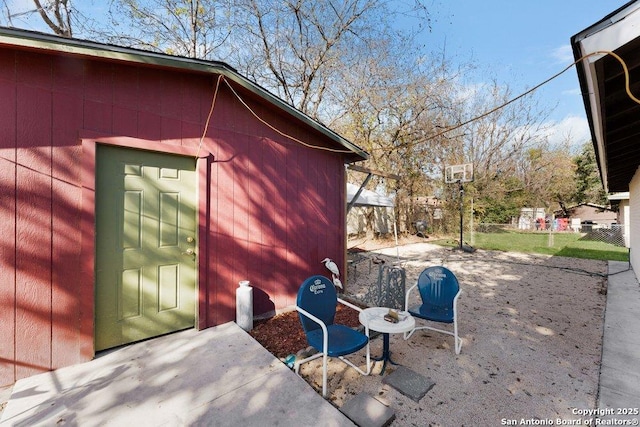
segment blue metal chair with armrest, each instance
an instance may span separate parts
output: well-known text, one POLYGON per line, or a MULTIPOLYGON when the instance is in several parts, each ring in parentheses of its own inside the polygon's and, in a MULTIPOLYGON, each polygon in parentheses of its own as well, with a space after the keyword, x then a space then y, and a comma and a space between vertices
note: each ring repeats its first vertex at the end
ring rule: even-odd
POLYGON ((405 334, 404 338, 408 340, 416 330, 426 329, 454 336, 454 349, 456 354, 460 353, 462 342, 458 335, 457 314, 457 301, 462 292, 461 292, 457 278, 449 269, 439 266, 427 268, 421 272, 416 283, 407 291, 405 301, 405 310, 418 319, 422 319, 431 322, 453 324, 453 331, 438 328, 431 326, 417 326, 411 331, 405 334), (416 306, 409 307, 410 294, 417 286, 422 303, 416 306))
POLYGON ((337 293, 333 283, 324 276, 316 275, 305 280, 300 287, 297 296, 296 308, 309 345, 320 352, 295 363, 294 368, 297 374, 300 365, 320 357, 323 357, 323 384, 322 395, 326 398, 327 380, 327 365, 328 357, 336 357, 355 369, 363 375, 368 375, 371 369, 369 341, 369 333, 367 327, 364 334, 354 329, 344 325, 334 323, 335 315, 338 302, 358 311, 363 311, 358 307, 337 297, 337 293), (366 370, 363 370, 347 359, 343 357, 356 352, 366 346, 366 370))

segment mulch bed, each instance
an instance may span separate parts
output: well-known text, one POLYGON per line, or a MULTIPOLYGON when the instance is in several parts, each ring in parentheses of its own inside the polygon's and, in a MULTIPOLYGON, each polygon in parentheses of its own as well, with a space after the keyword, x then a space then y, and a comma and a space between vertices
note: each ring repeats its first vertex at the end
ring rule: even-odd
MULTIPOLYGON (((304 349, 308 346, 305 335, 300 322, 297 311, 282 313, 270 318, 263 320, 255 320, 254 327, 249 334, 255 339, 266 349, 278 358, 284 358, 291 354, 295 354, 300 350, 304 349)), ((357 327, 360 325, 357 311, 339 304, 338 303, 335 320, 335 323, 342 324, 353 327, 357 327)))

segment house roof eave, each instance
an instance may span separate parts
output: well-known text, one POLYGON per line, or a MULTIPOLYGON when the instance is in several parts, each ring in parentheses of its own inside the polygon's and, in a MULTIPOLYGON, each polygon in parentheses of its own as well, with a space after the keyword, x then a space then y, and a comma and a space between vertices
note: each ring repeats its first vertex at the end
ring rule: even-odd
MULTIPOLYGON (((611 64, 614 60, 608 55, 592 55, 585 59, 583 57, 598 51, 610 51, 615 52, 624 47, 628 51, 629 47, 636 49, 640 48, 640 12, 640 1, 632 0, 589 27, 571 37, 571 44, 575 60, 579 62, 576 67, 579 82, 597 161, 604 188, 606 192, 627 191, 633 162, 640 161, 640 153, 629 152, 629 140, 638 129, 621 130, 612 119, 620 121, 619 117, 631 110, 628 104, 618 102, 621 89, 611 90, 612 71, 611 64), (625 151, 625 156, 620 155, 620 151, 625 151), (624 163, 624 168, 620 168, 620 162, 624 163)), ((620 69, 618 63, 614 64, 620 69)))

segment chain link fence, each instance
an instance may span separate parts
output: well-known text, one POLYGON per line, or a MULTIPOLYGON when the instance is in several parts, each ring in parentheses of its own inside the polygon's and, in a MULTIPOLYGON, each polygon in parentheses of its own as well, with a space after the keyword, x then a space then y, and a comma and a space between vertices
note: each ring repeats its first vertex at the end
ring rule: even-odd
POLYGON ((595 224, 587 222, 583 223, 578 226, 567 227, 560 230, 547 222, 543 225, 539 224, 536 228, 524 229, 515 224, 504 224, 482 223, 477 224, 471 235, 472 244, 475 239, 473 233, 498 233, 510 231, 511 232, 516 231, 526 233, 544 234, 545 233, 549 235, 550 247, 553 243, 553 236, 558 234, 575 233, 582 235, 581 240, 588 240, 606 243, 621 247, 625 247, 625 228, 624 224, 595 224))
POLYGON ((592 228, 586 232, 584 238, 582 239, 589 240, 599 241, 612 244, 618 246, 623 247, 625 246, 624 225, 613 224, 606 228, 600 227, 596 228, 592 228))

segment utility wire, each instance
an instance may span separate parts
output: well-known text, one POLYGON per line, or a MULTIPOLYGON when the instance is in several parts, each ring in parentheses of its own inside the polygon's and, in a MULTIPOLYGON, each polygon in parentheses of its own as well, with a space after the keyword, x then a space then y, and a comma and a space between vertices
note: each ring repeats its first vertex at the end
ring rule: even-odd
MULTIPOLYGON (((407 144, 403 144, 403 148, 416 146, 439 137, 447 133, 460 128, 490 115, 495 112, 519 100, 535 91, 558 77, 574 66, 587 58, 598 55, 609 55, 616 59, 621 65, 625 76, 625 90, 630 99, 640 105, 640 99, 633 95, 630 89, 630 79, 628 67, 623 59, 618 55, 611 51, 602 50, 589 53, 578 59, 557 73, 517 96, 481 114, 456 125, 447 128, 433 135, 427 137, 419 141, 415 141, 407 144)), ((284 132, 279 130, 257 114, 244 100, 221 74, 217 81, 211 106, 206 122, 202 137, 199 144, 198 151, 199 152, 208 129, 215 104, 220 82, 223 81, 244 107, 257 119, 271 129, 282 136, 306 147, 314 149, 338 153, 351 153, 354 151, 336 149, 307 143, 284 132)), ((383 148, 374 148, 373 151, 378 151, 383 150, 383 148)))
MULTIPOLYGON (((639 104, 640 100, 633 95, 630 89, 630 80, 628 68, 624 60, 618 55, 611 51, 596 51, 583 56, 557 73, 523 93, 485 112, 466 121, 447 128, 442 131, 418 141, 412 143, 404 144, 402 148, 411 147, 424 143, 443 135, 449 132, 460 128, 485 117, 501 109, 526 96, 555 79, 580 62, 592 56, 599 55, 610 55, 616 59, 622 66, 625 77, 625 90, 630 99, 639 104)), ((373 150, 383 150, 381 147, 373 150)))

